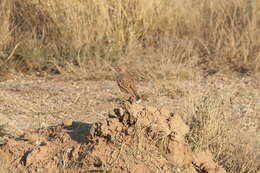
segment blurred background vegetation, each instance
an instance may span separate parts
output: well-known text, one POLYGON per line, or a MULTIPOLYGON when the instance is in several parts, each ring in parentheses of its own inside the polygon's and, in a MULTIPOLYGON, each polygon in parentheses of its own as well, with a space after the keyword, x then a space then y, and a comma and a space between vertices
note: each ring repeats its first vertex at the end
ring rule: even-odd
POLYGON ((138 74, 140 79, 161 78, 169 79, 174 75, 179 74, 185 77, 189 77, 197 67, 208 73, 224 72, 253 73, 260 71, 260 0, 163 0, 130 0, 120 1, 114 0, 102 1, 90 0, 86 1, 78 0, 0 0, 0 68, 2 72, 25 72, 42 71, 69 74, 80 78, 93 79, 99 79, 110 78, 112 73, 110 67, 116 64, 126 64, 138 74))

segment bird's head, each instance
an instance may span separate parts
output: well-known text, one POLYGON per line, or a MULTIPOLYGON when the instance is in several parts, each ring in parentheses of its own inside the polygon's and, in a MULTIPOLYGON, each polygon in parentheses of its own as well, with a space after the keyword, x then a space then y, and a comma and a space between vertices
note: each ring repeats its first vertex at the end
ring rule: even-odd
POLYGON ((121 65, 117 66, 116 65, 115 70, 120 73, 127 71, 126 70, 125 66, 121 65))

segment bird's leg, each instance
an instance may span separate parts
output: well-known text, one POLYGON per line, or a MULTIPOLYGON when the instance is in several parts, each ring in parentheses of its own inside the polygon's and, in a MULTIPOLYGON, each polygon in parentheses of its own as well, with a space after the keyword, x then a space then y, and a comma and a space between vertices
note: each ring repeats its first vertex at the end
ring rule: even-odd
POLYGON ((133 96, 130 96, 128 99, 128 100, 131 104, 134 103, 134 99, 135 100, 133 96))

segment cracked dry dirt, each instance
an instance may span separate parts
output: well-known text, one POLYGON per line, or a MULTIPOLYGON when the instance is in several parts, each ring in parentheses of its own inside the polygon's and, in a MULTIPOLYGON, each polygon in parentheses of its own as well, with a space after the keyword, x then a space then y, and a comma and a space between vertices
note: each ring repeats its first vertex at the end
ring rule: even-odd
POLYGON ((214 173, 226 172, 220 166, 213 162, 211 154, 207 151, 200 153, 192 153, 189 147, 183 142, 185 135, 190 129, 183 123, 189 121, 189 115, 187 111, 188 98, 196 97, 196 93, 205 93, 210 90, 220 91, 223 95, 228 96, 229 103, 223 106, 223 110, 232 114, 235 123, 239 123, 241 133, 253 142, 256 152, 259 148, 260 81, 258 77, 243 77, 229 78, 221 76, 216 76, 206 80, 190 81, 177 81, 171 82, 167 81, 153 82, 139 83, 140 91, 146 99, 141 105, 118 104, 119 90, 114 81, 83 81, 63 80, 58 77, 46 78, 31 76, 16 77, 0 83, 0 125, 4 125, 6 132, 15 136, 22 135, 22 139, 18 141, 11 137, 4 137, 1 148, 2 158, 0 165, 4 165, 5 172, 58 172, 102 172, 110 171, 115 172, 145 172, 167 172, 171 171, 193 173, 204 171, 214 173), (65 127, 61 122, 69 122, 65 127), (145 159, 144 155, 149 157, 145 159))

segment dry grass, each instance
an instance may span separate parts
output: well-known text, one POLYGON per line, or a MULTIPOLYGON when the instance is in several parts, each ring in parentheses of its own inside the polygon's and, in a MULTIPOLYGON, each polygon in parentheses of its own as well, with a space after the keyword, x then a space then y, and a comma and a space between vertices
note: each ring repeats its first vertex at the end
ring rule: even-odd
MULTIPOLYGON (((227 72, 254 73, 260 71, 260 0, 174 0, 132 0, 118 1, 112 0, 106 1, 54 0, 0 0, 0 72, 10 71, 29 72, 33 70, 63 73, 69 77, 91 79, 108 79, 113 77, 111 66, 118 64, 126 64, 137 73, 140 80, 149 79, 167 80, 178 76, 184 79, 193 78, 195 73, 201 68, 209 72, 227 72)), ((189 110, 194 119, 191 124, 193 137, 189 139, 195 150, 209 148, 214 154, 216 159, 231 172, 255 172, 259 169, 256 152, 250 151, 242 141, 239 145, 239 133, 234 126, 230 116, 217 107, 227 100, 228 96, 221 98, 201 94, 191 99, 189 110)))
POLYGON ((259 169, 259 155, 258 146, 252 142, 252 138, 245 133, 240 130, 241 129, 239 120, 235 119, 233 115, 227 111, 230 105, 229 100, 230 98, 227 93, 220 93, 212 91, 204 91, 195 95, 190 97, 190 103, 187 108, 191 112, 188 112, 192 115, 189 121, 191 129, 191 133, 188 138, 189 143, 190 143, 195 151, 201 151, 209 149, 213 154, 216 161, 225 168, 228 172, 237 173, 256 173, 259 169))
POLYGON ((2 0, 0 4, 0 18, 2 22, 0 29, 0 59, 1 70, 13 70, 26 72, 32 70, 43 70, 58 71, 75 77, 91 79, 110 78, 112 73, 109 66, 119 63, 128 64, 142 76, 156 78, 171 77, 173 67, 178 67, 191 69, 200 64, 209 71, 238 71, 243 73, 259 71, 260 57, 260 39, 259 35, 260 27, 260 6, 258 0, 236 0, 224 1, 205 0, 165 1, 149 0, 105 1, 87 1, 71 0, 67 1, 51 0, 2 0))

